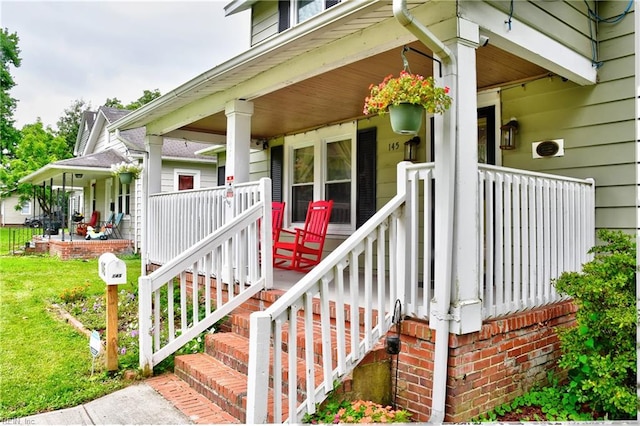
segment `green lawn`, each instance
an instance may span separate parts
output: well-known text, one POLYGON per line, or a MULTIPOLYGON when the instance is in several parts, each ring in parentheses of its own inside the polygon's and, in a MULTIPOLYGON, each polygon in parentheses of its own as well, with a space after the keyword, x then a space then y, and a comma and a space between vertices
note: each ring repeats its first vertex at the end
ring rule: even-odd
MULTIPOLYGON (((52 302, 63 290, 89 284, 88 295, 104 294, 105 285, 98 276, 97 259, 88 261, 74 260, 64 261, 46 256, 8 256, 8 231, 3 228, 0 232, 0 327, 0 421, 41 412, 73 406, 89 401, 127 385, 117 374, 113 378, 100 370, 91 377, 92 359, 89 348, 88 338, 57 318, 50 308, 52 302)), ((132 290, 140 273, 140 259, 132 256, 124 259, 128 269, 128 284, 120 287, 132 290)))

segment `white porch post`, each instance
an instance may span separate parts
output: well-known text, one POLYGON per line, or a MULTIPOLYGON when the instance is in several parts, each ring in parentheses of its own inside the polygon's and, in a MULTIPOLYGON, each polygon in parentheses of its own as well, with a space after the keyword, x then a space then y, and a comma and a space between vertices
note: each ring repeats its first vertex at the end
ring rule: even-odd
POLYGON ((146 135, 145 146, 148 152, 148 160, 146 166, 146 173, 148 194, 153 194, 161 192, 162 151, 163 141, 163 137, 155 135, 146 135))
POLYGON ((249 181, 249 158, 251 135, 251 118, 254 110, 253 103, 247 101, 237 100, 233 100, 226 104, 225 111, 227 118, 227 140, 226 177, 233 177, 235 183, 243 183, 249 181))
POLYGON ((458 23, 458 38, 444 42, 457 58, 457 94, 452 106, 457 117, 457 124, 455 138, 455 176, 453 184, 454 203, 453 252, 450 332, 464 334, 480 330, 482 323, 480 295, 480 284, 478 275, 479 243, 481 237, 479 233, 479 209, 477 139, 477 96, 476 73, 476 51, 479 39, 479 28, 477 24, 459 18, 458 23))

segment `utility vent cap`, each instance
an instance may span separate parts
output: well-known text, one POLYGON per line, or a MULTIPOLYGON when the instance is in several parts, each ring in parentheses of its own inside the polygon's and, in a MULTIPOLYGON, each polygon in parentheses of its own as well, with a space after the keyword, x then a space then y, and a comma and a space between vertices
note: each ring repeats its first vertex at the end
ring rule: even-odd
POLYGON ((534 159, 538 158, 542 158, 557 157, 564 156, 564 139, 556 139, 554 140, 546 140, 532 143, 532 154, 534 159))

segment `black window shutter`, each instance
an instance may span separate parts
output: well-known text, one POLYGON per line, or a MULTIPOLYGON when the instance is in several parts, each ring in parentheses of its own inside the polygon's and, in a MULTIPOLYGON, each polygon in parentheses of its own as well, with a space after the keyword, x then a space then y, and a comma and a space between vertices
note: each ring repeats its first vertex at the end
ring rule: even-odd
POLYGON ((357 175, 356 212, 356 225, 358 228, 376 213, 376 188, 377 178, 376 174, 377 160, 377 132, 375 127, 358 131, 357 142, 357 160, 356 171, 357 175))
POLYGON ((278 3, 279 19, 278 28, 278 32, 282 32, 290 27, 290 16, 291 0, 280 0, 278 3))
POLYGON ((270 166, 272 183, 272 201, 282 202, 283 198, 283 163, 284 145, 272 147, 270 150, 271 154, 270 166))
POLYGON ((224 166, 219 166, 217 172, 217 184, 218 186, 222 186, 225 185, 225 181, 226 177, 225 172, 226 174, 226 167, 224 166))
POLYGON ((325 8, 327 9, 333 6, 334 6, 340 2, 340 0, 325 0, 325 8))

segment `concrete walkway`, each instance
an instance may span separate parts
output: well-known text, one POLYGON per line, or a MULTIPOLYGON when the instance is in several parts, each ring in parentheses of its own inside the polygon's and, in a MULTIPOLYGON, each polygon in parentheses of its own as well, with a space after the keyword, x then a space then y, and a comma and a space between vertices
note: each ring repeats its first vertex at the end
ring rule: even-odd
POLYGON ((190 419, 148 384, 142 383, 133 385, 90 402, 76 407, 34 415, 18 419, 6 420, 6 424, 37 425, 140 425, 180 425, 193 423, 190 419))

